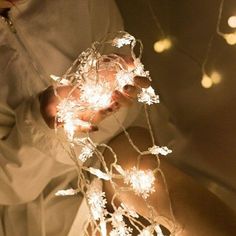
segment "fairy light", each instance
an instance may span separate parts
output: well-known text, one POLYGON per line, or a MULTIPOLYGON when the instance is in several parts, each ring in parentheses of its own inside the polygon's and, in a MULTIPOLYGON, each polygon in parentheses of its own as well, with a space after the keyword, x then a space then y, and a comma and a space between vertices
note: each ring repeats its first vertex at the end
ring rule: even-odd
POLYGON ((130 184, 136 194, 141 196, 146 199, 151 193, 155 192, 154 185, 155 178, 153 172, 150 170, 139 170, 135 168, 137 167, 133 167, 132 169, 127 171, 126 174, 124 181, 126 184, 130 184))
POLYGON ((159 96, 155 94, 155 91, 154 90, 151 86, 147 88, 142 88, 142 90, 138 96, 138 101, 149 105, 156 103, 159 103, 159 96))
POLYGON ((157 53, 161 53, 165 51, 170 49, 172 46, 172 42, 169 38, 165 38, 165 39, 160 40, 154 43, 154 49, 157 53))
POLYGON ((211 79, 214 85, 215 84, 219 84, 222 80, 222 79, 221 75, 217 72, 216 71, 211 74, 211 79))
POLYGON ((156 155, 160 154, 165 156, 171 153, 172 153, 172 149, 171 151, 168 147, 164 146, 162 147, 154 145, 153 147, 149 148, 148 149, 148 150, 151 154, 156 155))
POLYGON ((232 16, 228 18, 228 25, 232 28, 236 28, 236 16, 232 16))
POLYGON ((213 84, 211 78, 205 74, 204 74, 202 78, 201 83, 202 87, 206 88, 207 89, 211 87, 212 87, 213 84))
POLYGON ((229 45, 235 45, 236 43, 236 32, 232 33, 226 34, 223 34, 223 36, 224 38, 229 45))
POLYGON ((91 185, 88 191, 87 192, 88 202, 93 219, 96 220, 103 219, 107 213, 105 208, 106 208, 107 201, 105 198, 105 192, 102 192, 100 183, 99 182, 95 180, 95 182, 91 184, 91 185))
MULTIPOLYGON (((122 202, 118 208, 115 206, 114 201, 120 192, 124 191, 113 181, 117 178, 122 179, 129 189, 142 198, 146 199, 155 191, 154 186, 155 177, 153 170, 142 170, 135 167, 126 171, 118 163, 118 157, 112 148, 105 144, 94 143, 88 133, 86 138, 79 138, 77 130, 81 128, 89 128, 92 124, 92 115, 88 121, 81 120, 80 117, 83 117, 83 112, 89 110, 93 115, 98 110, 108 107, 112 101, 112 92, 119 89, 122 93, 124 85, 135 85, 134 78, 136 76, 146 77, 151 81, 150 72, 146 71, 141 61, 142 47, 142 43, 126 32, 118 32, 116 36, 111 39, 105 39, 101 42, 94 43, 92 47, 81 53, 64 75, 60 77, 52 75, 51 77, 58 86, 65 85, 69 85, 71 90, 66 98, 61 98, 57 93, 57 88, 53 89, 60 102, 57 107, 57 121, 63 124, 64 130, 67 135, 71 150, 69 154, 78 169, 78 189, 61 190, 55 193, 58 196, 63 196, 75 194, 79 192, 86 198, 91 215, 89 223, 94 231, 93 234, 99 233, 103 236, 107 235, 107 225, 111 223, 112 229, 109 236, 131 236, 133 232, 133 227, 137 229, 141 235, 145 235, 148 230, 153 233, 154 229, 153 222, 158 223, 152 209, 154 208, 146 202, 146 206, 150 211, 150 215, 154 218, 144 218, 151 224, 147 228, 138 221, 139 216, 136 211, 122 202), (132 65, 126 62, 123 57, 118 54, 113 54, 103 55, 100 50, 105 45, 116 47, 115 48, 129 47, 132 60, 132 65), (110 182, 113 187, 115 192, 111 204, 113 208, 113 212, 109 212, 106 207, 107 202, 105 194, 102 190, 101 180, 110 182), (99 147, 107 147, 113 155, 115 161, 108 167, 102 154, 99 150, 99 147), (102 170, 84 164, 89 158, 95 158, 103 168, 102 170), (133 49, 138 41, 140 48, 140 55, 136 56, 133 49), (80 93, 75 99, 72 95, 76 88, 80 93), (76 154, 76 146, 80 146, 80 153, 76 154), (87 178, 89 172, 93 177, 91 181, 87 178), (124 219, 129 220, 131 228, 124 219)), ((128 141, 132 146, 141 155, 152 154, 157 156, 157 168, 159 168, 158 154, 166 155, 172 152, 166 147, 154 146, 145 151, 141 152, 135 145, 125 128, 117 119, 115 119, 124 131, 128 141)), ((137 96, 137 101, 149 105, 159 103, 159 97, 151 86, 147 88, 142 88, 140 92, 137 96)), ((149 117, 145 112, 149 130, 151 127, 149 117)), ((154 138, 152 130, 150 133, 154 144, 154 138)))
POLYGON ((93 156, 94 152, 96 148, 96 144, 94 144, 90 138, 84 138, 82 139, 77 140, 77 142, 81 143, 83 146, 80 153, 78 157, 79 160, 83 162, 88 161, 86 160, 93 156))

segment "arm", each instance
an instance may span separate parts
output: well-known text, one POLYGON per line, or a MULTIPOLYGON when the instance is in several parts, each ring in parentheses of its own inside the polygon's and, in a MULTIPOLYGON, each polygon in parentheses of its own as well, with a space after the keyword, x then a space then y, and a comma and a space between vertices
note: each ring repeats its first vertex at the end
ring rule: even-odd
MULTIPOLYGON (((177 225, 182 229, 179 235, 184 236, 207 236, 211 235, 218 236, 225 236, 234 234, 236 227, 236 215, 211 193, 201 186, 189 176, 179 170, 163 159, 161 161, 161 168, 164 172, 169 190, 177 225)), ((137 154, 128 143, 123 133, 112 140, 109 145, 111 146, 118 155, 119 164, 125 169, 128 169, 136 165, 136 160, 137 154)), ((148 198, 149 203, 156 209, 159 214, 171 219, 171 215, 168 204, 168 197, 161 176, 157 175, 157 180, 155 184, 156 191, 148 198)), ((140 215, 147 217, 148 215, 148 211, 143 200, 130 192, 121 194, 119 200, 125 202, 126 204, 134 207, 140 215)), ((129 132, 135 143, 141 150, 146 150, 150 143, 149 134, 144 129, 138 128, 131 128, 129 132)), ((146 156, 141 162, 141 168, 146 169, 155 168, 155 163, 152 158, 146 156)), ((104 185, 108 200, 113 194, 112 188, 106 181, 104 185)), ((105 154, 108 164, 111 162, 112 157, 108 151, 105 154)), ((121 183, 117 182, 120 186, 124 185, 121 183)), ((168 224, 163 226, 168 228, 168 224)))

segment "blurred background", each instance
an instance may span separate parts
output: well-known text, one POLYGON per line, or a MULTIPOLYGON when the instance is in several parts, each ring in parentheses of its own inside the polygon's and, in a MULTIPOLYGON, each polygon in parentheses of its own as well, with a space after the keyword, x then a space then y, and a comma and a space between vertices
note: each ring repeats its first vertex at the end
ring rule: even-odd
POLYGON ((116 0, 124 20, 125 30, 142 40, 144 47, 143 62, 151 74, 154 86, 160 95, 161 103, 158 107, 158 115, 153 124, 157 130, 159 142, 163 145, 167 145, 173 149, 173 153, 169 157, 171 161, 185 172, 193 177, 216 195, 229 206, 236 211, 236 94, 236 43, 236 34, 234 35, 236 24, 231 16, 236 16, 236 0, 225 1, 221 9, 220 8, 222 1, 216 0, 199 1, 188 0, 116 0), (167 49, 159 42, 167 38, 167 49), (217 34, 217 21, 220 30, 224 35, 217 34), (222 10, 221 22, 218 22, 220 9, 222 10), (223 36, 228 37, 228 43, 223 36), (202 70, 204 65, 205 74, 202 70))

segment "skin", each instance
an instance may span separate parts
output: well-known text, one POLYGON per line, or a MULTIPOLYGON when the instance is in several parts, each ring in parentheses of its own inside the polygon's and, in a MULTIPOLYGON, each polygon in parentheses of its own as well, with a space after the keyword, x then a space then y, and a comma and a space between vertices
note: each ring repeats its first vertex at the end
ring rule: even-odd
MULTIPOLYGON (((175 235, 188 236, 207 236, 211 235, 218 236, 225 236, 234 235, 236 231, 236 217, 235 213, 220 201, 216 196, 211 193, 192 178, 170 164, 165 157, 161 159, 161 168, 164 173, 169 191, 173 209, 177 225, 181 231, 175 235)), ((119 158, 118 163, 126 170, 136 166, 137 160, 137 153, 128 142, 124 134, 122 133, 109 142, 109 146, 113 148, 119 158)), ((159 214, 171 219, 172 217, 169 207, 169 201, 163 180, 160 174, 156 174, 156 178, 155 187, 156 191, 148 198, 148 202, 152 205, 159 214)), ((143 199, 131 192, 127 192, 120 195, 118 198, 117 204, 121 201, 133 208, 142 216, 146 217, 150 214, 143 199)), ((149 134, 144 128, 134 127, 128 130, 136 145, 142 150, 147 150, 148 147, 152 146, 149 134)), ((141 160, 140 169, 155 169, 157 164, 153 156, 147 156, 141 160)), ((108 181, 104 181, 104 188, 109 203, 114 193, 113 189, 108 181)), ((113 161, 113 157, 109 151, 105 151, 105 159, 108 165, 113 161)), ((120 181, 116 181, 119 187, 126 186, 120 181)), ((170 229, 170 224, 162 223, 165 227, 170 229)))
MULTIPOLYGON (((89 128, 77 127, 77 130, 83 132, 88 132, 97 131, 99 123, 107 117, 113 113, 118 111, 122 107, 128 107, 132 105, 134 99, 136 99, 137 95, 141 88, 146 88, 150 86, 150 82, 148 78, 144 77, 136 76, 134 79, 134 85, 125 85, 122 92, 115 90, 112 95, 110 105, 104 108, 97 111, 87 110, 78 114, 78 118, 84 121, 89 121, 93 124, 89 128)), ((55 119, 57 112, 57 106, 59 103, 59 99, 54 93, 53 87, 51 86, 39 94, 40 108, 41 113, 47 125, 51 128, 55 128, 55 124, 57 126, 64 125, 57 122, 55 119)), ((56 89, 57 93, 61 99, 67 98, 70 93, 72 98, 80 98, 80 92, 79 87, 73 90, 73 86, 61 86, 56 89)), ((108 81, 115 79, 115 73, 111 71, 100 71, 101 75, 106 77, 108 81)), ((124 61, 129 67, 133 68, 133 61, 128 57, 123 56, 124 61)))

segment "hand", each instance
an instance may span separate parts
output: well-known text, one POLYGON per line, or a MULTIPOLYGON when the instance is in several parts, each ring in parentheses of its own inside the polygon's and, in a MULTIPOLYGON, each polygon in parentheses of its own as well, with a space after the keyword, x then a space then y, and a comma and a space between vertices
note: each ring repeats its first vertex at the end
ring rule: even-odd
POLYGON ((14 2, 16 2, 16 0, 10 0, 12 1, 8 0, 0 0, 0 9, 3 8, 1 9, 8 8, 12 8, 10 7, 14 6, 14 2))
MULTIPOLYGON (((90 122, 93 124, 88 128, 82 127, 78 127, 78 131, 84 132, 93 131, 97 131, 98 129, 97 125, 103 120, 114 112, 118 111, 120 107, 125 107, 132 105, 133 101, 136 97, 138 93, 141 88, 145 88, 150 86, 150 80, 144 77, 134 77, 134 86, 130 85, 125 85, 122 92, 115 90, 112 95, 111 102, 109 106, 105 108, 98 110, 99 111, 89 110, 89 109, 78 114, 78 118, 84 121, 90 122)), ((55 118, 57 113, 57 105, 59 104, 59 100, 57 96, 55 96, 53 86, 49 87, 39 95, 40 107, 41 114, 44 119, 46 123, 51 129, 64 124, 59 123, 55 118)), ((61 99, 67 98, 72 90, 71 97, 76 98, 80 98, 80 91, 77 87, 75 90, 73 86, 62 86, 57 88, 56 89, 57 93, 61 99)), ((105 71, 106 75, 110 79, 115 79, 113 73, 109 71, 105 71)), ((132 65, 132 60, 124 59, 130 67, 132 65)))

